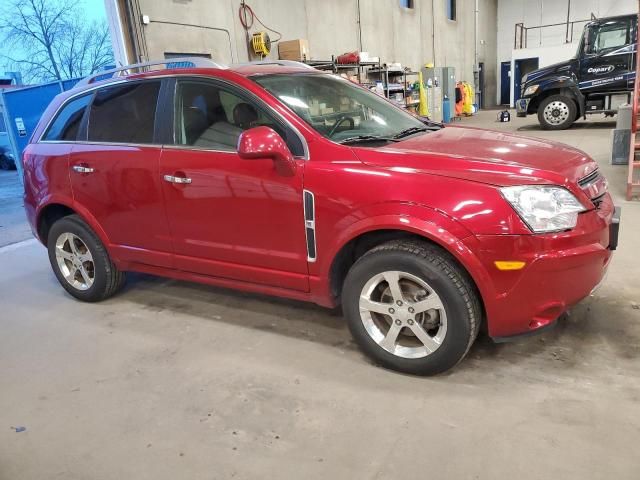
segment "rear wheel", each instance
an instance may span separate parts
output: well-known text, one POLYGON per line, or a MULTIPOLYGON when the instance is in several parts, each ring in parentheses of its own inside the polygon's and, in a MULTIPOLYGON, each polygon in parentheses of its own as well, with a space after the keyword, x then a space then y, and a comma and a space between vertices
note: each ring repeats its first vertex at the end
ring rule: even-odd
POLYGON ((575 103, 572 98, 563 95, 557 94, 548 97, 542 101, 538 108, 538 116, 539 122, 544 129, 553 130, 560 130, 569 128, 577 118, 577 108, 575 103))
POLYGON ((377 362, 388 368, 412 374, 431 375, 443 372, 456 365, 466 354, 478 334, 481 317, 481 311, 479 299, 466 273, 457 264, 450 255, 438 247, 425 243, 410 241, 392 241, 375 248, 363 256, 353 265, 346 278, 342 294, 343 310, 353 337, 362 349, 377 362))
POLYGON ((55 222, 51 228, 48 238, 48 250, 51 266, 58 280, 65 290, 78 299, 89 302, 95 302, 108 298, 117 292, 124 283, 125 278, 124 273, 119 271, 112 262, 103 244, 86 223, 76 215, 70 215, 55 222))

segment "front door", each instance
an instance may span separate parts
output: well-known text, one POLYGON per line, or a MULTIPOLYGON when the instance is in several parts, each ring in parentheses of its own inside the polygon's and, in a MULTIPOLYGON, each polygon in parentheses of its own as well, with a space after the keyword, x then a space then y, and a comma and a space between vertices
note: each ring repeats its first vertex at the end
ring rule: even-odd
POLYGON ((164 204, 158 172, 161 146, 155 144, 155 116, 161 81, 143 81, 108 87, 97 91, 90 106, 86 123, 79 142, 73 145, 69 160, 71 182, 74 200, 87 209, 107 235, 118 257, 123 260, 171 267, 171 239, 164 209, 164 204))
POLYGON ((303 291, 308 291, 307 262, 303 208, 303 181, 304 159, 297 159, 298 167, 295 175, 288 177, 278 174, 271 159, 242 160, 235 151, 241 131, 260 125, 270 126, 283 136, 294 154, 301 154, 302 143, 284 123, 276 119, 252 96, 213 80, 184 79, 177 82, 173 119, 174 129, 174 144, 163 147, 160 162, 160 171, 175 255, 176 267, 189 272, 303 291))
POLYGON ((623 91, 627 89, 630 80, 634 76, 633 53, 634 48, 633 39, 634 29, 630 20, 623 19, 590 26, 586 31, 582 44, 583 52, 580 62, 580 90, 586 94, 600 92, 623 91))

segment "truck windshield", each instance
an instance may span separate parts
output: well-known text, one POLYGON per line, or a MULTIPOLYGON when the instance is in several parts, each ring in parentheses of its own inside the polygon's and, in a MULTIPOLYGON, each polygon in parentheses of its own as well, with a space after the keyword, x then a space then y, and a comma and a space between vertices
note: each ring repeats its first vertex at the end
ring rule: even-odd
POLYGON ((346 143, 386 141, 397 141, 401 138, 434 129, 434 125, 428 125, 410 114, 392 105, 385 99, 344 79, 332 75, 320 74, 276 74, 252 77, 252 79, 295 111, 301 118, 322 135, 334 141, 346 143))

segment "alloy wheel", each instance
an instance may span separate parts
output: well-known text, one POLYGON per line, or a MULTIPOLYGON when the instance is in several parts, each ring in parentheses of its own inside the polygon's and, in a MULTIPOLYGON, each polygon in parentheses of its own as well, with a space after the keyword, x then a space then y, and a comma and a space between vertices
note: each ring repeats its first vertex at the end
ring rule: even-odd
POLYGON ((386 271, 372 277, 364 286, 361 292, 359 303, 360 317, 368 334, 381 348, 394 355, 409 359, 422 358, 436 351, 444 340, 447 330, 447 318, 443 302, 435 291, 427 282, 409 273, 397 271, 386 271))
POLYGON ((78 236, 72 233, 62 233, 56 241, 55 250, 55 254, 58 267, 62 275, 71 286, 79 290, 88 290, 93 285, 95 278, 95 267, 93 258, 90 251, 82 239, 78 236))

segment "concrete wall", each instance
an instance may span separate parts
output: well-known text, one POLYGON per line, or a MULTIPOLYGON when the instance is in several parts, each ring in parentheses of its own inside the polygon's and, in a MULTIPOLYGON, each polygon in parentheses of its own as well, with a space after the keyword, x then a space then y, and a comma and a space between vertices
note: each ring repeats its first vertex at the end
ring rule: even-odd
MULTIPOLYGON (((566 22, 569 0, 499 0, 497 18, 497 95, 500 90, 500 62, 511 61, 513 70, 513 60, 521 58, 532 58, 539 57, 539 66, 541 67, 569 59, 575 55, 585 22, 575 23, 573 28, 572 43, 566 44, 566 25, 551 27, 529 31, 526 40, 527 49, 514 49, 515 23, 524 23, 524 27, 531 27, 566 22)), ((637 12, 638 0, 570 0, 569 20, 574 22, 591 19, 591 13, 598 17, 602 17, 626 14, 637 12)), ((513 106, 514 85, 511 84, 511 103, 513 106)))
MULTIPOLYGON (((283 34, 283 39, 307 38, 312 59, 327 59, 334 55, 360 49, 357 20, 359 2, 362 31, 362 50, 379 57, 385 63, 398 62, 415 70, 429 61, 441 66, 454 66, 458 79, 473 82, 474 48, 474 0, 458 0, 457 21, 447 20, 444 0, 414 0, 415 7, 411 9, 401 7, 399 0, 270 0, 249 0, 248 4, 265 24, 283 34)), ((245 32, 238 18, 239 0, 138 0, 141 15, 148 15, 152 23, 142 26, 149 58, 163 58, 165 53, 208 53, 215 59, 228 63, 248 60, 245 32), (191 27, 162 24, 158 21, 203 25, 227 29, 231 37, 231 49, 224 32, 191 27)), ((479 0, 479 61, 485 63, 486 100, 489 106, 495 98, 497 0, 479 0)), ((260 25, 254 25, 253 31, 264 30, 260 25)), ((277 47, 269 57, 277 58, 277 47)), ((108 4, 118 0, 104 0, 108 4)))

